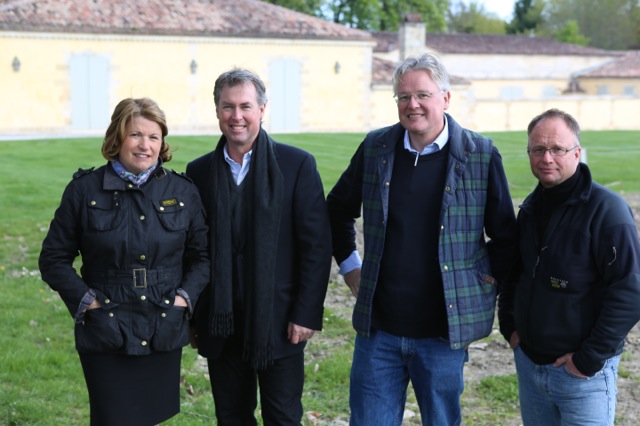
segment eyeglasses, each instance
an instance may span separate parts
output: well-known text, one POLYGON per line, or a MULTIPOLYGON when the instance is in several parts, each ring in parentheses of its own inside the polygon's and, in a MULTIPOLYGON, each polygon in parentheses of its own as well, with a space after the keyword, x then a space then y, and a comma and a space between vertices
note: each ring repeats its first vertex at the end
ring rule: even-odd
POLYGON ((405 105, 410 102, 411 98, 415 98, 418 103, 423 103, 434 96, 435 93, 425 91, 421 91, 414 94, 407 93, 403 93, 395 94, 394 97, 395 100, 398 105, 405 105))
POLYGON ((532 156, 537 157, 542 157, 548 152, 553 156, 565 156, 569 152, 579 147, 577 145, 569 149, 557 147, 548 148, 539 146, 534 148, 527 148, 527 153, 532 156))

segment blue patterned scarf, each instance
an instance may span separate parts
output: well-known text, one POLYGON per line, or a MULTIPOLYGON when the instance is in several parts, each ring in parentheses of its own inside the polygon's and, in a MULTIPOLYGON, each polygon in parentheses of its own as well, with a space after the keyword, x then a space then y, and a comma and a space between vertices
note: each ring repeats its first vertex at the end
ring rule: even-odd
POLYGON ((151 167, 143 172, 137 175, 127 171, 119 160, 119 158, 115 158, 117 159, 111 161, 112 166, 117 175, 124 180, 132 183, 139 187, 146 182, 158 165, 158 161, 151 167))

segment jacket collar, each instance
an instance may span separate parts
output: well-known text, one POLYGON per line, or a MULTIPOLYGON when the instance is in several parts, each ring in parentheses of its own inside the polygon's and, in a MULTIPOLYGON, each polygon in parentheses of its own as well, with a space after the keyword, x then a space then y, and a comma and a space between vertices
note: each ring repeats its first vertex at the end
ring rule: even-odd
POLYGON ((468 131, 466 131, 447 113, 447 117, 449 129, 449 133, 450 155, 454 157, 458 161, 465 164, 470 155, 476 151, 476 144, 470 136, 468 131))
MULTIPOLYGON (((128 186, 129 183, 125 181, 116 174, 113 168, 109 162, 104 167, 105 172, 103 178, 103 189, 108 191, 119 190, 125 190, 128 186)), ((158 180, 164 178, 168 174, 166 170, 163 166, 163 162, 160 157, 158 160, 159 163, 156 169, 152 175, 146 183, 141 186, 145 186, 147 184, 153 179, 158 180)))
MULTIPOLYGON (((450 147, 450 154, 457 162, 466 163, 470 154, 476 151, 476 145, 471 136, 469 131, 465 130, 455 121, 451 115, 445 113, 447 119, 449 134, 448 144, 450 147)), ((407 130, 399 122, 394 125, 387 128, 378 134, 374 142, 377 146, 379 155, 389 155, 394 151, 396 143, 403 143, 404 132, 407 130)))

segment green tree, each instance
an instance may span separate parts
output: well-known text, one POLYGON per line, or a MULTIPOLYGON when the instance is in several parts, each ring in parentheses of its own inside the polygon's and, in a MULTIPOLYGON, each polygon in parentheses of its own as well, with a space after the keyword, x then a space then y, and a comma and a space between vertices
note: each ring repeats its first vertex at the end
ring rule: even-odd
POLYGON ((484 6, 474 1, 467 5, 460 0, 451 5, 447 15, 448 27, 448 31, 454 33, 498 34, 505 34, 505 22, 496 15, 485 10, 484 6))
POLYGON ((522 34, 534 31, 542 24, 542 15, 545 5, 544 0, 518 0, 514 5, 514 16, 510 23, 505 27, 508 34, 522 34))
POLYGON ((581 33, 589 39, 589 46, 607 49, 622 49, 637 48, 640 44, 640 2, 636 0, 549 0, 549 6, 545 10, 545 25, 549 33, 553 34, 559 31, 572 20, 576 21, 581 33))
POLYGON ((266 0, 272 4, 276 4, 354 28, 366 30, 394 31, 398 29, 400 22, 405 15, 410 13, 419 15, 431 32, 443 32, 446 27, 446 12, 449 7, 449 0, 266 0))
POLYGON ((589 44, 590 39, 581 34, 579 28, 577 21, 575 19, 569 21, 561 28, 553 34, 553 38, 557 40, 562 42, 586 46, 589 44))
POLYGON ((443 32, 446 27, 446 14, 449 8, 449 0, 381 0, 382 8, 382 12, 379 18, 379 26, 375 29, 393 31, 398 30, 400 22, 405 15, 411 13, 418 14, 426 24, 428 32, 443 32))
POLYGON ((375 0, 325 0, 324 4, 326 9, 330 12, 328 19, 334 22, 354 28, 369 30, 379 30, 379 17, 382 12, 382 3, 375 0))

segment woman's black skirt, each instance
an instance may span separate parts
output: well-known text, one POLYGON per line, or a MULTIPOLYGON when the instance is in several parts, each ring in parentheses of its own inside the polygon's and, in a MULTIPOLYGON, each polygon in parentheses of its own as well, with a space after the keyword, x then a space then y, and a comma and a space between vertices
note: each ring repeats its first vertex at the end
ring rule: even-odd
POLYGON ((87 353, 79 353, 89 394, 92 426, 124 426, 129 425, 142 426, 159 424, 180 412, 180 368, 182 348, 169 352, 159 352, 141 356, 132 356, 119 354, 87 353))

